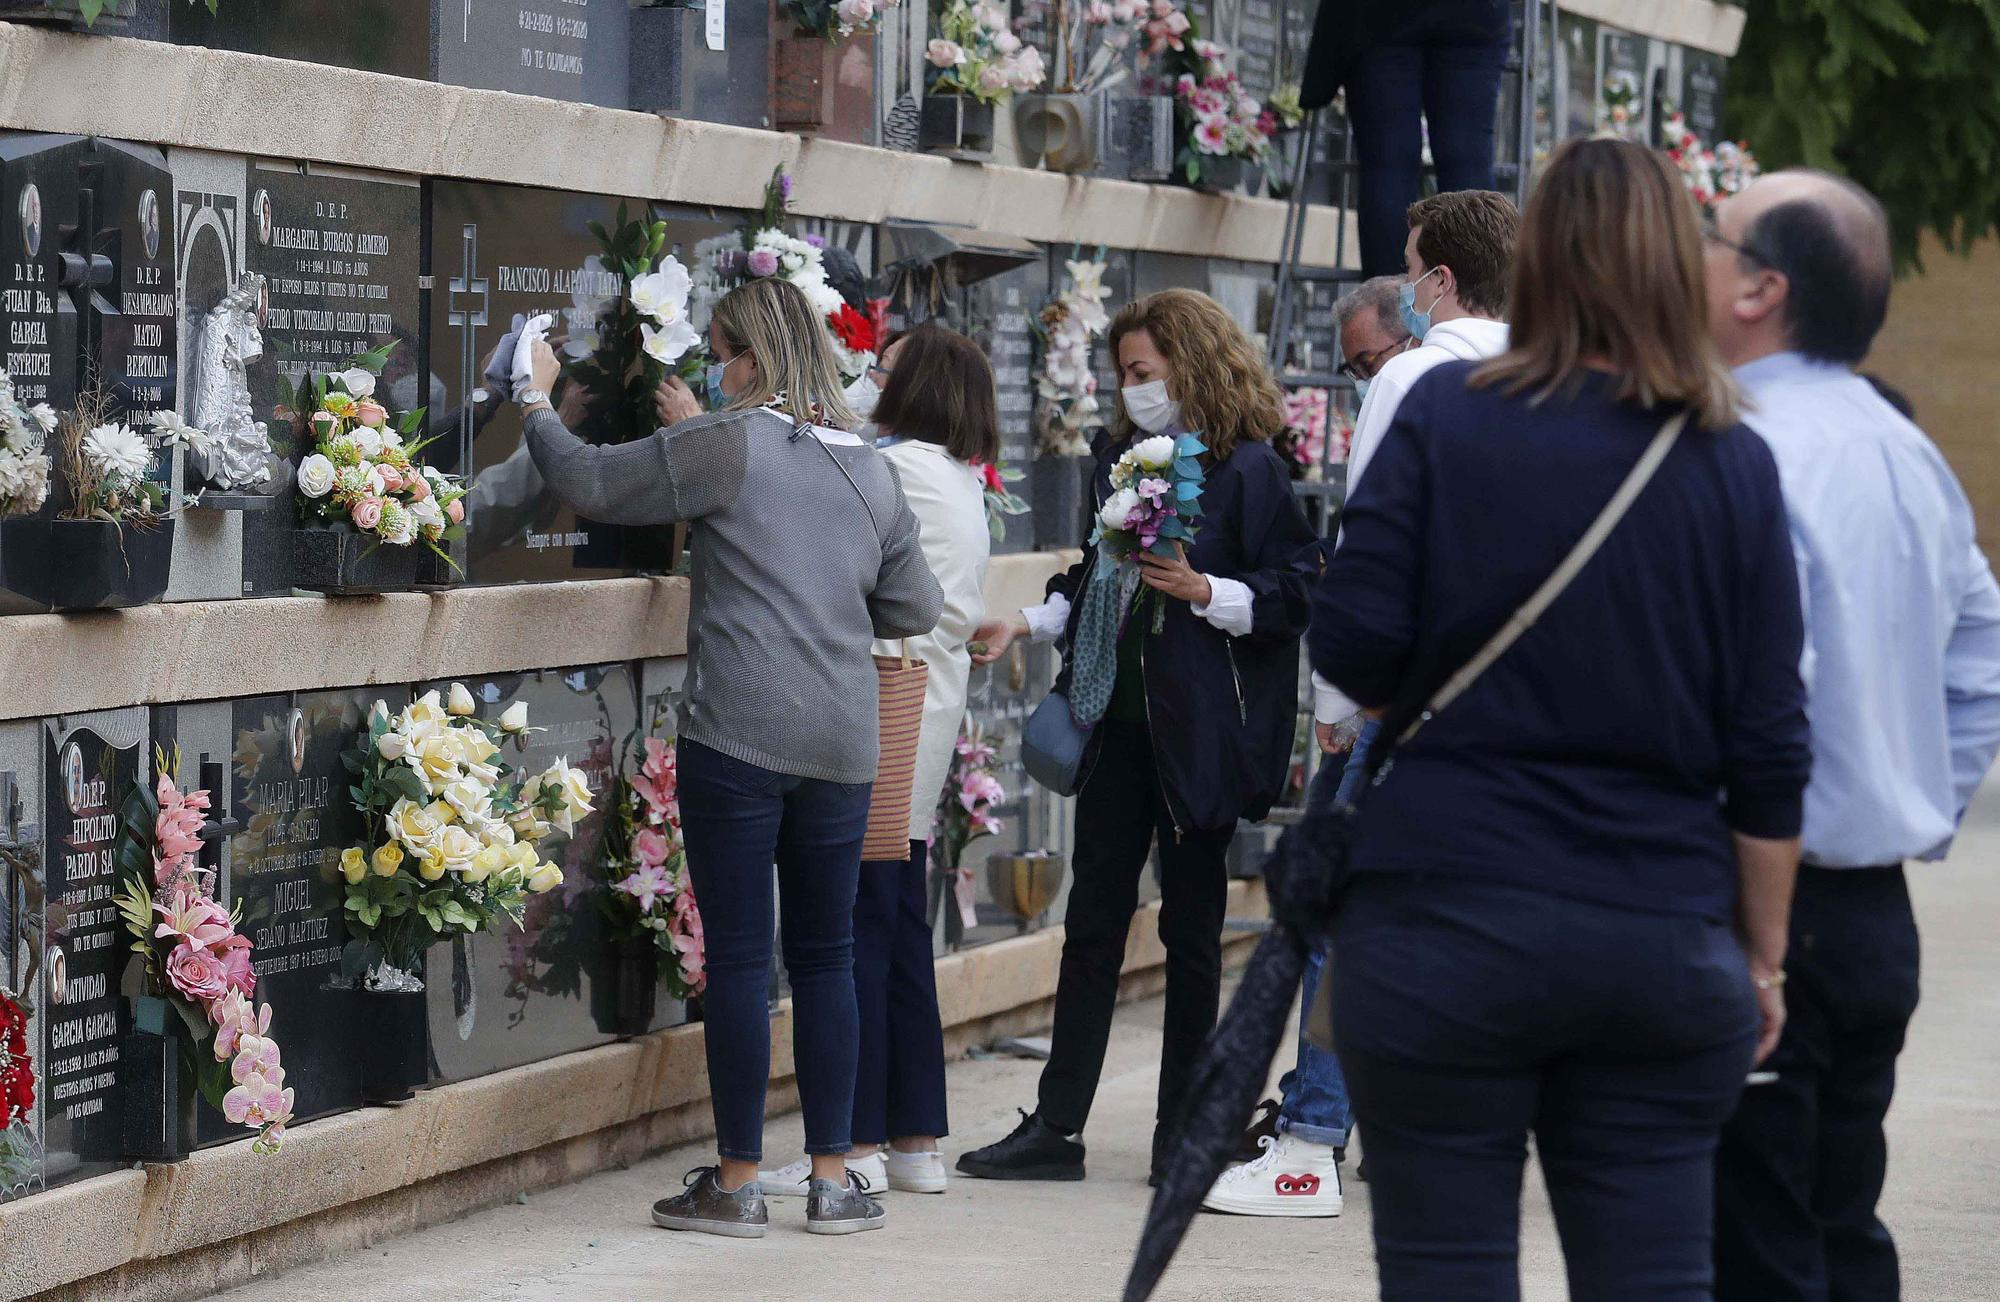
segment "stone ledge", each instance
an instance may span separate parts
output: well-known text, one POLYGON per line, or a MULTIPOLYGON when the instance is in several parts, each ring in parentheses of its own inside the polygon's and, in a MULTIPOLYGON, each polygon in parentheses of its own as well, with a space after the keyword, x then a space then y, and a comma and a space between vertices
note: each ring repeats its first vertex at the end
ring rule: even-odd
MULTIPOLYGON (((689 582, 684 578, 658 577, 533 584, 361 597, 283 597, 165 603, 128 610, 69 615, 17 615, 0 620, 7 670, 0 677, 0 720, 40 717, 124 706, 307 690, 684 655, 689 582)), ((1075 560, 1077 552, 995 556, 989 569, 988 599, 994 608, 1037 600, 1048 576, 1075 560)))
MULTIPOLYGON (((797 173, 793 209, 803 215, 876 223, 892 217, 979 227, 1057 245, 1078 244, 1263 262, 1279 257, 1285 205, 1277 200, 1203 195, 1183 188, 1063 175, 995 164, 976 164, 795 135, 447 85, 289 60, 0 22, 0 127, 114 137, 165 145, 432 176, 458 177, 737 208, 757 208, 772 169, 783 164, 797 173)), ((1315 207, 1307 223, 1305 261, 1333 265, 1337 230, 1334 210, 1315 207)))
MULTIPOLYGON (((560 1182, 712 1132, 707 1125, 703 1029, 697 1024, 425 1091, 398 1108, 368 1108, 297 1126, 280 1156, 260 1158, 241 1143, 198 1151, 185 1161, 98 1177, 0 1206, 0 1297, 11 1299, 54 1288, 76 1297, 199 1296, 259 1272, 260 1261, 293 1265, 352 1246, 360 1226, 328 1234, 321 1222, 345 1209, 397 1199, 396 1233, 446 1220, 534 1185, 560 1182), (191 1275, 170 1259, 197 1253, 208 1269, 191 1275), (468 1178, 483 1170, 500 1172, 498 1180, 468 1178)), ((949 1036, 1039 1006, 1052 995, 1064 931, 1057 927, 947 956, 937 962, 941 1015, 949 1036)), ((1130 932, 1123 970, 1140 991, 1165 958, 1158 934, 1158 904, 1142 907, 1130 932)), ((791 1100, 791 1007, 787 1001, 772 1018, 773 1107, 791 1100)), ((1230 914, 1262 911, 1262 883, 1231 883, 1230 914)), ((1254 937, 1228 934, 1228 952, 1240 957, 1254 937)))
POLYGON ((1711 0, 1563 0, 1563 13, 1594 19, 1628 31, 1729 57, 1736 55, 1746 19, 1746 10, 1735 5, 1716 3, 1711 0))

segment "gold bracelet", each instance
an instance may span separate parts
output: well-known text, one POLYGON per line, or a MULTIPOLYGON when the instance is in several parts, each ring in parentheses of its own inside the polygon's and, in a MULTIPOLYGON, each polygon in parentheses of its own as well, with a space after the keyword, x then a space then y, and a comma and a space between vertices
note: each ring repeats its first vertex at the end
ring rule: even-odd
POLYGON ((1758 976, 1753 973, 1753 984, 1758 990, 1767 991, 1781 987, 1787 982, 1787 974, 1782 968, 1769 976, 1758 976))

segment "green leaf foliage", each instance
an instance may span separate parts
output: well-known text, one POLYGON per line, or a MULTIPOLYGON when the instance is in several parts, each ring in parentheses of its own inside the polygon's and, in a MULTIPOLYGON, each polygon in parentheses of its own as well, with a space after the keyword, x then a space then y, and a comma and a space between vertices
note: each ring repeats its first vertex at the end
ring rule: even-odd
POLYGON ((2000 0, 1750 0, 1744 38, 1731 67, 1726 112, 1731 132, 1749 141, 1766 171, 1793 166, 1821 167, 1850 177, 1876 194, 1889 213, 1899 265, 1915 266, 1920 237, 1929 231, 1955 252, 2000 229, 2000 6, 2000 0))

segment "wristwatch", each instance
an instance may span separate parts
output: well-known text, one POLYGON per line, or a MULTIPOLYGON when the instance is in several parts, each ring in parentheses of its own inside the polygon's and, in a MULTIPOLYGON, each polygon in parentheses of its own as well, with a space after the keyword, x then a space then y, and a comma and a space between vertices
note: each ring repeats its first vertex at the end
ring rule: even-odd
POLYGON ((530 387, 517 392, 516 397, 518 404, 524 408, 549 403, 549 395, 542 390, 530 387))

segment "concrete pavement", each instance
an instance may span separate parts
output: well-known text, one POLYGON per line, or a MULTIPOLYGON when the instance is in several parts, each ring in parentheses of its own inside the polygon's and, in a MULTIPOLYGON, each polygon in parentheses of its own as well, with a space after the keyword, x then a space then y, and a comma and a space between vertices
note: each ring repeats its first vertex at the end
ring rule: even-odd
MULTIPOLYGON (((227 1293, 241 1302, 293 1302, 302 1297, 373 1299, 621 1299, 907 1298, 1009 1302, 1115 1298, 1147 1203, 1146 1174, 1161 1012, 1156 999, 1122 1009, 1090 1133, 1090 1180, 1078 1185, 1024 1185, 958 1180, 944 1196, 887 1195, 892 1221, 884 1231, 839 1239, 807 1237, 799 1201, 777 1202, 771 1236, 749 1243, 659 1231, 646 1220, 649 1202, 678 1187, 683 1170, 712 1158, 696 1146, 227 1293)), ((1925 948, 1926 995, 1912 1032, 1891 1124, 1891 1174, 1883 1211, 1903 1249, 1906 1297, 1930 1302, 1982 1302, 2000 1295, 2000 1181, 2000 948, 1991 943, 2000 909, 2000 795, 1976 806, 1952 863, 1912 871, 1925 948)), ((1366 1185, 1349 1180, 1347 1214, 1331 1222, 1201 1218, 1158 1296, 1179 1302, 1226 1297, 1238 1302, 1374 1298, 1366 1185)), ((946 1144, 948 1156, 998 1137, 1032 1101, 1038 1062, 956 1062, 950 1076, 955 1134, 946 1144)), ((1528 1302, 1564 1299, 1560 1255, 1538 1178, 1531 1171, 1524 1190, 1522 1277, 1528 1302)), ((796 1154, 801 1138, 797 1114, 773 1119, 766 1151, 779 1160, 796 1154)))

